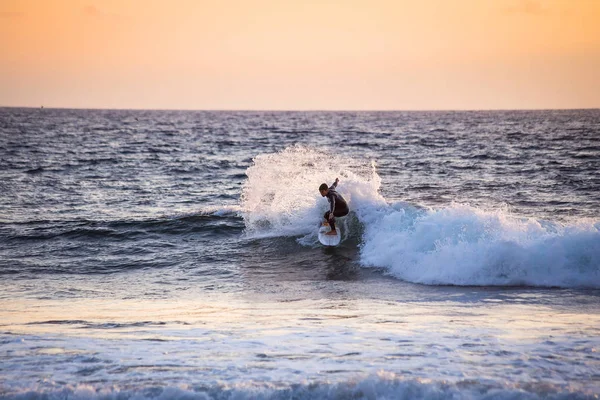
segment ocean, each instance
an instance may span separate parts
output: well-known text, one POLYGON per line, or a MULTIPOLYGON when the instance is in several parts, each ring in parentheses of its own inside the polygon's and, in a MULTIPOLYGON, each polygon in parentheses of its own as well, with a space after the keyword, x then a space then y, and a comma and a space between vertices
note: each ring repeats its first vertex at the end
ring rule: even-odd
POLYGON ((91 110, 0 108, 0 399, 598 399, 600 393, 600 110, 415 112, 272 112, 91 110), (339 178, 338 192, 349 202, 350 215, 338 219, 343 238, 339 247, 323 247, 317 240, 318 225, 328 205, 317 188, 339 178))

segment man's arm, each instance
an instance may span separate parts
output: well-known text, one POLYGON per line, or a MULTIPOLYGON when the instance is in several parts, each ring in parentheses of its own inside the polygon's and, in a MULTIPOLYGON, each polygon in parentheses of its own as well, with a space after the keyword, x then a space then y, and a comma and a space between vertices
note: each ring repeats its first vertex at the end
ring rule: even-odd
POLYGON ((335 182, 329 187, 334 189, 336 188, 339 181, 339 178, 336 178, 335 182))
POLYGON ((336 199, 334 195, 331 195, 330 198, 330 207, 331 205, 330 212, 330 219, 333 218, 333 214, 335 209, 335 199, 336 199))

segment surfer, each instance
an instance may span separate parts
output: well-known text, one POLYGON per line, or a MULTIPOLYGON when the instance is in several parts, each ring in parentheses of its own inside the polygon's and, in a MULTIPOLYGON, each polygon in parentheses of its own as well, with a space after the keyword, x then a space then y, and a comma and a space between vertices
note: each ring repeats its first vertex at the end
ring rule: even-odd
POLYGON ((342 217, 347 215, 349 211, 347 203, 341 195, 335 190, 340 179, 336 178, 335 182, 329 187, 324 183, 319 186, 319 191, 323 197, 327 197, 330 204, 330 210, 325 213, 324 216, 325 220, 330 224, 331 230, 325 234, 327 235, 336 235, 337 233, 335 226, 335 217, 342 217))

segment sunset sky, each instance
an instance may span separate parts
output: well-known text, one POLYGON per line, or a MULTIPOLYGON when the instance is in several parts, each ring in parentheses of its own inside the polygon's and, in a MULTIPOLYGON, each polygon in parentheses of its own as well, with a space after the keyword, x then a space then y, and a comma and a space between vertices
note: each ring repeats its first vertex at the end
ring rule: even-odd
POLYGON ((85 108, 355 110, 600 108, 600 0, 345 0, 341 1, 249 0, 0 0, 0 106, 66 107, 85 108))

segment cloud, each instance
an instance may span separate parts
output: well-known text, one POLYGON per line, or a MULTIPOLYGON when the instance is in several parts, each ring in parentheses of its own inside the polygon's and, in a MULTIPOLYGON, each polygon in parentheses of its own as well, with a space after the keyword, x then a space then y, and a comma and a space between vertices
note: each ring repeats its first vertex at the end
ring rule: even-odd
POLYGON ((0 12, 0 18, 19 18, 25 16, 25 13, 21 12, 0 12))
POLYGON ((93 5, 87 5, 83 10, 85 14, 91 17, 100 18, 124 18, 123 16, 115 13, 107 12, 104 11, 100 9, 93 5))
POLYGON ((539 1, 533 0, 518 0, 514 6, 506 8, 506 12, 510 14, 520 14, 535 15, 535 16, 547 14, 548 10, 543 7, 539 1))
POLYGON ((88 5, 84 8, 84 12, 88 15, 96 17, 102 16, 102 14, 97 7, 96 7, 92 5, 88 5))

